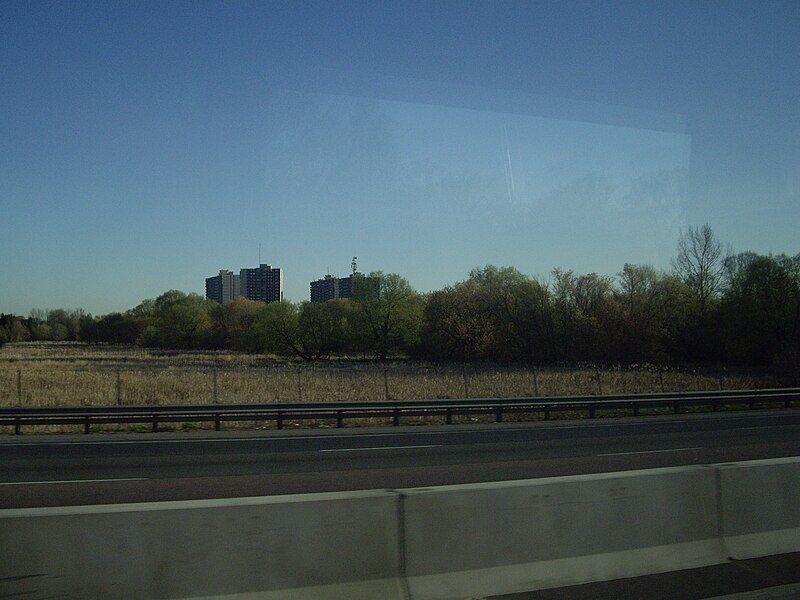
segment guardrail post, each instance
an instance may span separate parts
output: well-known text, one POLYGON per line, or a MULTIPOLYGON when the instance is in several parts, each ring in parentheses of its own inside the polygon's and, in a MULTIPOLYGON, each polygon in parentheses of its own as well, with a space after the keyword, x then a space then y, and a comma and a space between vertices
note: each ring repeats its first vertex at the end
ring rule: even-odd
POLYGON ((549 408, 545 408, 544 411, 544 420, 549 420, 550 418, 550 410, 549 408))
POLYGON ((673 403, 674 414, 678 414, 679 412, 679 404, 678 400, 674 400, 673 403))
POLYGON ((158 415, 153 413, 152 418, 152 431, 154 432, 158 432, 158 415))
POLYGON ((534 397, 539 397, 539 392, 538 381, 537 370, 534 366, 533 370, 533 374, 534 392, 534 397))
POLYGON ((18 405, 22 407, 22 370, 18 368, 17 373, 17 395, 18 405))
POLYGON ((302 402, 302 397, 301 376, 301 370, 299 367, 297 370, 297 396, 298 402, 302 402))
POLYGON ((469 398, 469 385, 467 369, 466 362, 462 366, 462 372, 464 387, 464 398, 469 398))
POLYGON ((725 389, 724 386, 724 377, 723 375, 719 375, 718 378, 718 383, 720 392, 721 391, 725 389))
POLYGON ((90 432, 90 416, 89 418, 88 416, 84 418, 84 434, 89 434, 90 432))
POLYGON ((497 406, 495 409, 495 416, 496 422, 501 422, 503 417, 502 410, 502 406, 497 406))
POLYGON ((594 418, 596 417, 596 408, 594 404, 590 404, 589 407, 589 418, 593 419, 594 418))
POLYGON ((719 409, 719 403, 717 399, 716 398, 712 400, 712 410, 713 412, 717 412, 719 409))
POLYGON ((663 371, 659 371, 659 376, 661 391, 663 394, 665 391, 665 386, 664 382, 663 371))
POLYGON ((384 366, 383 370, 384 390, 384 400, 387 401, 390 399, 388 380, 388 367, 384 366))
POLYGON ((119 405, 121 404, 121 374, 120 369, 116 369, 116 404, 119 405))
POLYGON ((638 417, 639 415, 639 405, 638 403, 634 403, 633 406, 633 415, 634 417, 638 417))
POLYGON ((277 429, 283 429, 283 416, 282 412, 279 411, 277 415, 276 423, 277 427, 277 429))
POLYGON ((218 369, 214 368, 212 373, 213 381, 213 401, 215 404, 218 403, 218 375, 217 370, 218 369))
POLYGON ((400 422, 400 413, 399 409, 394 409, 393 414, 393 425, 395 426, 399 426, 400 422))
POLYGON ((215 431, 220 431, 221 429, 221 416, 219 413, 215 414, 215 431))
POLYGON ((14 431, 15 435, 21 435, 21 424, 19 419, 16 419, 15 422, 14 427, 14 431))
POLYGON ((343 426, 343 415, 342 411, 337 411, 337 428, 342 428, 343 426))
POLYGON ((446 408, 446 424, 452 424, 452 414, 450 408, 446 408))
POLYGON ((597 389, 598 395, 603 395, 601 381, 601 377, 599 369, 596 368, 596 373, 597 389))

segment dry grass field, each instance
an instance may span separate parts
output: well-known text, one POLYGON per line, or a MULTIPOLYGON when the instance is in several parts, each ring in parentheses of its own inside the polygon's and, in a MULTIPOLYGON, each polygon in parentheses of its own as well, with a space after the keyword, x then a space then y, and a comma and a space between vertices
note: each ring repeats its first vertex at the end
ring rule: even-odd
POLYGON ((0 348, 0 406, 48 406, 178 404, 374 400, 392 399, 403 400, 440 398, 546 396, 586 394, 689 390, 762 388, 771 386, 771 379, 766 376, 705 374, 648 368, 626 369, 585 369, 527 368, 520 366, 464 365, 435 365, 397 361, 386 365, 350 360, 326 361, 311 365, 281 361, 273 357, 226 352, 175 352, 128 347, 98 346, 64 343, 19 343, 0 348))

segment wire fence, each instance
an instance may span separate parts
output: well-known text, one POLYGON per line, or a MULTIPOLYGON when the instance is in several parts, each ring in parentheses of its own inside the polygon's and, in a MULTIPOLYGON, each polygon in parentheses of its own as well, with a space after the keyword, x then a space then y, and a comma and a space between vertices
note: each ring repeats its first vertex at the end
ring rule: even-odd
POLYGON ((768 373, 721 370, 666 369, 649 365, 608 368, 591 366, 563 367, 541 367, 484 364, 429 364, 400 361, 382 364, 341 361, 308 364, 278 363, 259 365, 158 366, 120 363, 92 363, 77 365, 66 362, 33 362, 0 364, 0 406, 74 406, 257 403, 444 399, 449 398, 536 397, 728 389, 755 389, 778 386, 778 382, 768 373))

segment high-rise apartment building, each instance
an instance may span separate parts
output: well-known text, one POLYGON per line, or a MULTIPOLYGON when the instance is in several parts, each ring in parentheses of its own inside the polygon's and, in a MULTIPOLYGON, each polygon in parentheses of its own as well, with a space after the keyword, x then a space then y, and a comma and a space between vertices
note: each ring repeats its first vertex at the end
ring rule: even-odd
POLYGON ((251 300, 267 302, 275 302, 283 300, 283 273, 281 268, 274 268, 268 264, 262 264, 257 268, 241 269, 239 277, 241 295, 251 300))
POLYGON ((218 275, 206 279, 206 298, 222 303, 228 302, 237 298, 240 294, 240 276, 228 270, 220 270, 218 275))
POLYGON ((335 277, 330 274, 319 280, 310 282, 311 302, 323 302, 334 299, 343 298, 354 298, 358 287, 361 293, 370 294, 377 294, 380 288, 380 280, 376 278, 366 276, 359 272, 355 272, 349 276, 344 278, 335 277))
POLYGON ((340 297, 339 293, 339 279, 329 274, 323 278, 310 283, 310 294, 312 302, 323 302, 340 297))

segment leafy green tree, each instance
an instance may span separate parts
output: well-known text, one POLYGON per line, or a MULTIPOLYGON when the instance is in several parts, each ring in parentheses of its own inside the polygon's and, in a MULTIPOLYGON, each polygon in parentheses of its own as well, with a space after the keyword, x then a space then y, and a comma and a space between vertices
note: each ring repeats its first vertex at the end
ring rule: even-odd
POLYGON ((261 303, 241 297, 229 302, 215 305, 211 310, 213 346, 217 348, 230 348, 242 350, 248 349, 249 342, 248 337, 257 317, 261 303))
POLYGON ((301 341, 299 318, 299 308, 293 303, 286 301, 261 304, 253 324, 252 333, 249 339, 248 348, 253 351, 288 356, 293 355, 306 360, 314 358, 306 350, 301 341))
POLYGON ((127 311, 127 314, 135 318, 144 319, 148 319, 153 317, 155 313, 156 301, 155 299, 145 299, 137 306, 127 311))
POLYGON ((58 341, 65 340, 69 340, 73 341, 78 339, 79 327, 80 320, 84 313, 82 309, 69 310, 63 309, 54 309, 47 312, 46 320, 52 332, 51 339, 58 341))
POLYGON ((85 314, 80 318, 78 326, 78 340, 88 343, 96 343, 100 341, 98 337, 97 321, 89 314, 85 314))
POLYGON ((60 322, 55 322, 50 325, 51 332, 50 339, 54 341, 64 341, 69 340, 69 331, 68 327, 64 324, 60 322))
POLYGON ((670 350, 675 349, 677 340, 687 320, 686 307, 692 302, 691 291, 678 277, 657 272, 652 266, 626 264, 618 276, 618 288, 616 292, 620 321, 617 330, 621 332, 620 345, 615 357, 624 361, 649 361, 662 362, 668 359, 670 350))
POLYGON ((478 286, 477 300, 485 319, 492 327, 492 345, 490 358, 498 358, 504 360, 547 360, 554 353, 553 338, 554 329, 552 299, 547 288, 537 281, 526 276, 513 267, 497 267, 491 265, 471 271, 469 280, 478 286))
POLYGON ((723 303, 723 314, 727 356, 733 360, 755 364, 768 364, 783 354, 796 352, 800 343, 800 256, 790 257, 785 255, 775 256, 758 256, 738 271, 723 303))
POLYGON ((333 353, 342 352, 347 349, 352 340, 353 324, 353 314, 349 307, 349 301, 340 299, 320 303, 304 302, 300 305, 298 321, 298 330, 300 342, 306 354, 316 358, 327 357, 333 353))
MULTIPOLYGON (((93 326, 87 324, 87 329, 84 333, 96 342, 101 342, 117 344, 135 344, 140 342, 145 328, 146 324, 140 320, 133 317, 126 313, 110 313, 96 320, 93 326)), ((154 342, 153 345, 159 345, 154 342)))
POLYGON ((613 280, 609 277, 592 273, 585 275, 576 275, 572 272, 555 269, 552 274, 554 282, 552 287, 555 330, 555 356, 558 361, 605 361, 609 359, 608 348, 614 348, 618 332, 614 326, 618 321, 615 316, 617 311, 613 294, 613 280))
POLYGON ((7 337, 9 342, 16 342, 27 341, 31 339, 31 334, 29 329, 25 325, 21 317, 12 317, 6 325, 7 337))
POLYGON ((314 360, 329 356, 336 352, 342 352, 352 347, 353 341, 353 316, 356 314, 348 300, 333 300, 323 303, 305 302, 299 305, 287 301, 265 304, 261 306, 255 319, 248 348, 254 351, 272 353, 285 356, 293 356, 306 360, 314 360))
POLYGON ((385 274, 381 272, 373 272, 366 278, 356 280, 355 298, 361 313, 363 331, 371 346, 372 351, 376 358, 384 360, 392 353, 410 353, 419 343, 423 309, 422 297, 412 289, 407 280, 397 274, 385 274), (378 282, 377 291, 373 285, 374 281, 378 282))
POLYGON ((154 300, 151 323, 143 332, 142 336, 144 344, 159 347, 184 349, 195 348, 201 348, 209 346, 211 341, 211 327, 212 323, 210 313, 214 306, 213 302, 195 294, 186 294, 179 291, 173 290, 163 294, 154 300))
POLYGON ((37 323, 32 326, 31 335, 31 339, 34 341, 46 341, 53 340, 53 332, 51 326, 45 322, 37 323))
POLYGON ((428 294, 424 306, 420 353, 426 357, 436 359, 474 360, 488 358, 495 346, 494 329, 486 316, 479 298, 481 291, 478 282, 468 280, 428 294))

